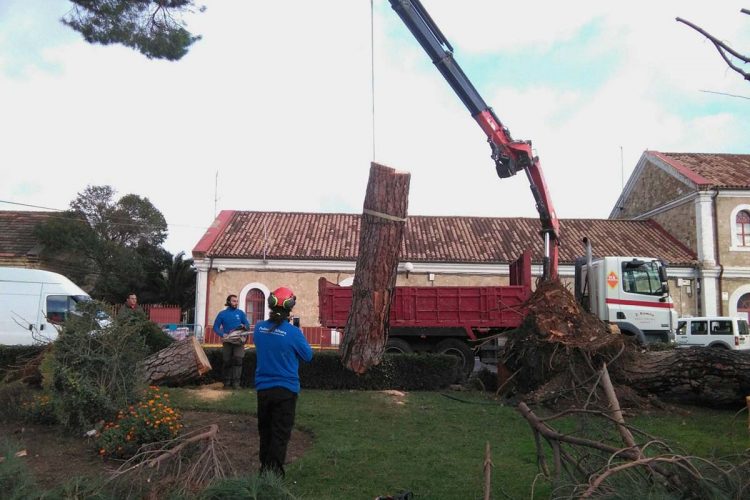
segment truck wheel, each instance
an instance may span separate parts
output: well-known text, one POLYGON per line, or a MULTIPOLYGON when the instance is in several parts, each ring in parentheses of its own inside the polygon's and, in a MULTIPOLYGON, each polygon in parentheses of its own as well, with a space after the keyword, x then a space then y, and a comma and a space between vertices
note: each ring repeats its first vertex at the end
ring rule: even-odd
POLYGON ((460 340, 452 338, 444 340, 437 344, 436 349, 436 353, 452 355, 460 358, 463 373, 467 376, 471 374, 474 368, 475 362, 475 358, 473 350, 466 344, 460 340))
POLYGON ((411 346, 407 341, 397 338, 392 338, 387 341, 384 352, 392 354, 406 354, 414 352, 411 346))

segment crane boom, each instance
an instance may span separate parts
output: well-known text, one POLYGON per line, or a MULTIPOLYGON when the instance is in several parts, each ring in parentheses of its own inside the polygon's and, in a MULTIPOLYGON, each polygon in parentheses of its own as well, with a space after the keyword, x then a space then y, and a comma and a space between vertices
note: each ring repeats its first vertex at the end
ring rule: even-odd
POLYGON ((486 135, 491 148, 491 156, 495 163, 498 176, 504 178, 515 175, 519 169, 524 170, 528 178, 542 226, 541 233, 544 239, 544 256, 543 279, 548 280, 558 278, 559 224, 542 171, 539 159, 533 155, 530 141, 514 141, 509 131, 486 103, 454 58, 452 47, 419 0, 389 0, 392 7, 430 57, 440 72, 467 108, 472 116, 486 135))

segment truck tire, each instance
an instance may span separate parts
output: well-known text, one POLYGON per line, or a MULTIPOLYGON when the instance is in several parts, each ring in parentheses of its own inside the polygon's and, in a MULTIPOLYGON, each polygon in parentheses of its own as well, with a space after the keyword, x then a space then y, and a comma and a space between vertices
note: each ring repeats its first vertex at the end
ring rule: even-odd
POLYGON ((711 348, 715 348, 725 350, 729 350, 730 348, 728 345, 722 342, 716 342, 711 344, 707 347, 711 348))
POLYGON ((410 344, 406 341, 402 339, 398 338, 391 338, 387 341, 384 352, 391 354, 404 354, 413 353, 413 349, 410 344))
POLYGON ((468 377, 473 371, 475 363, 475 356, 473 350, 465 343, 459 339, 449 338, 438 343, 436 347, 436 352, 442 354, 452 355, 460 358, 462 371, 468 377))

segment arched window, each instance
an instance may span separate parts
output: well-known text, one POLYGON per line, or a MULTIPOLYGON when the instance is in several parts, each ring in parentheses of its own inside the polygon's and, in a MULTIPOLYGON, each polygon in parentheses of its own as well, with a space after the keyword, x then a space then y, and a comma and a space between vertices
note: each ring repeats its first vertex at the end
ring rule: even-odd
POLYGON ((737 312, 746 314, 750 313, 750 293, 744 293, 740 298, 737 303, 737 312))
POLYGON ((736 213, 735 240, 737 245, 743 247, 750 247, 750 213, 744 209, 736 213))
POLYGON ((265 310, 265 297, 264 292, 257 288, 252 288, 247 294, 245 302, 245 311, 251 325, 255 325, 256 322, 264 320, 265 310))

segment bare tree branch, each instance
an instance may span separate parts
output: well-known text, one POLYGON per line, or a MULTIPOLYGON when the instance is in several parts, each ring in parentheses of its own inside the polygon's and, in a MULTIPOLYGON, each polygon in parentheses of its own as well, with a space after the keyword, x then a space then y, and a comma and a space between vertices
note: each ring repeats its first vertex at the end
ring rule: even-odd
MULTIPOLYGON (((715 47, 728 66, 745 78, 743 79, 750 81, 750 72, 745 71, 729 58, 728 54, 737 59, 746 63, 750 63, 750 57, 741 54, 722 41, 712 35, 693 23, 677 16, 676 21, 684 24, 699 32, 710 41, 715 47)), ((750 13, 747 9, 742 9, 741 12, 746 14, 750 13)))

